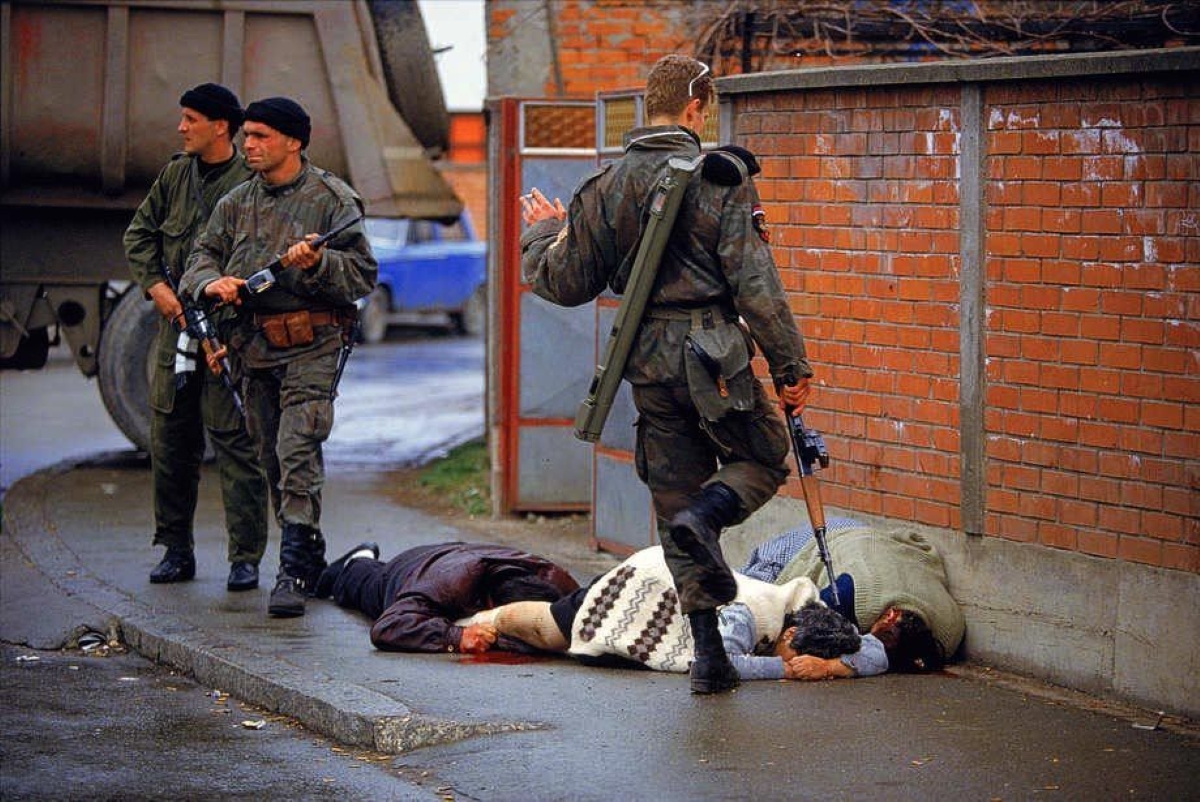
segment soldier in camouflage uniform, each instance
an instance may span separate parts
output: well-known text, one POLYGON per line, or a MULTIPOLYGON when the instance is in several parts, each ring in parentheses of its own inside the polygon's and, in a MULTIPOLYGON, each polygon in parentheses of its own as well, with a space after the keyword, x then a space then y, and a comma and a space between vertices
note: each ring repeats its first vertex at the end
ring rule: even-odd
POLYGON ((237 97, 223 86, 207 83, 186 91, 180 99, 181 117, 178 129, 185 147, 163 168, 125 233, 124 244, 132 276, 161 313, 151 385, 151 452, 155 521, 154 544, 166 546, 166 554, 149 577, 154 584, 193 580, 195 573, 193 526, 207 428, 219 469, 231 567, 226 587, 231 591, 250 590, 258 586, 258 566, 268 541, 267 488, 253 445, 231 395, 220 379, 195 360, 196 341, 183 340, 192 350, 191 354, 178 354, 183 309, 172 287, 181 277, 194 240, 220 197, 252 175, 232 141, 244 117, 237 97), (168 283, 162 269, 171 271, 168 283))
POLYGON ((326 567, 324 539, 320 531, 321 491, 324 481, 322 445, 332 429, 334 384, 343 344, 351 334, 355 313, 354 301, 370 293, 377 279, 377 265, 360 223, 317 250, 309 245, 313 239, 362 214, 362 202, 350 187, 334 175, 309 163, 303 152, 312 131, 309 116, 293 100, 275 97, 251 103, 246 109, 245 142, 246 160, 257 175, 220 201, 192 253, 181 287, 196 298, 240 306, 237 323, 226 339, 239 354, 245 368, 243 384, 248 426, 266 471, 282 533, 280 570, 267 608, 270 615, 285 617, 304 615, 306 594, 311 596, 321 571, 326 567), (273 286, 253 296, 244 290, 245 279, 273 261, 277 253, 282 255, 273 286))
MULTIPOLYGON (((714 608, 731 600, 738 589, 717 540, 723 527, 740 522, 774 495, 786 478, 789 435, 749 365, 755 342, 766 358, 783 404, 800 411, 807 399, 811 368, 766 241, 766 229, 745 159, 727 152, 708 156, 689 183, 623 375, 631 384, 638 414, 635 469, 653 494, 659 533, 683 613, 687 613, 696 645, 690 683, 694 693, 716 693, 736 687, 738 676, 723 649, 714 608)), ((583 181, 567 209, 534 190, 521 198, 523 218, 530 227, 522 237, 522 272, 539 296, 567 307, 585 303, 609 288, 620 295, 629 277, 625 257, 636 249, 646 201, 673 156, 694 160, 700 153, 699 137, 714 96, 708 66, 674 54, 658 61, 649 75, 644 102, 649 125, 627 133, 624 158, 605 165, 583 181)))

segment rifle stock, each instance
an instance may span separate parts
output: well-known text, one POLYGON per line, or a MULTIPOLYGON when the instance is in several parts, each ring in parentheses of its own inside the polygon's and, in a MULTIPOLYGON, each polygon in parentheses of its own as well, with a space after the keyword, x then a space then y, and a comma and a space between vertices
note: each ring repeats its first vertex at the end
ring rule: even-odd
POLYGON ((658 268, 689 180, 703 159, 699 157, 693 159, 671 158, 666 173, 660 179, 652 195, 648 210, 648 221, 641 235, 628 282, 607 340, 602 360, 597 367, 586 398, 580 403, 575 420, 575 436, 586 442, 598 441, 622 379, 624 368, 657 276, 658 268))

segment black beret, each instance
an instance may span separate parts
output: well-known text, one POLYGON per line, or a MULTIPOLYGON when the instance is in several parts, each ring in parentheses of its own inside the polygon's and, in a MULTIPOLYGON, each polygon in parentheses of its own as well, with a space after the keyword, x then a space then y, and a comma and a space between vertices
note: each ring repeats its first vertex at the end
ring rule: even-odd
POLYGON ((311 122, 309 116, 299 104, 287 97, 272 97, 253 102, 246 108, 246 120, 263 123, 286 135, 299 140, 303 148, 307 148, 311 134, 311 122))
POLYGON ((213 83, 205 83, 183 92, 178 105, 200 112, 210 119, 220 119, 227 120, 234 131, 243 123, 244 112, 236 95, 226 87, 213 83))

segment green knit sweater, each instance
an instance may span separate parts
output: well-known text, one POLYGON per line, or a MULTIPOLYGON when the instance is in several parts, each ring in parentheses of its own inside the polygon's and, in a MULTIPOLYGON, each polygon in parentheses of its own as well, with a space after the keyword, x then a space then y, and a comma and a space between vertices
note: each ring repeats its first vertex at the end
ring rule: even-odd
MULTIPOLYGON (((889 605, 916 612, 927 622, 949 659, 956 651, 964 635, 965 623, 961 610, 949 592, 943 560, 934 547, 921 535, 915 532, 883 532, 867 527, 855 527, 828 533, 827 539, 834 572, 849 574, 853 578, 855 614, 863 631, 867 631, 889 605)), ((807 577, 823 587, 828 582, 814 539, 804 546, 784 568, 775 581, 781 584, 798 577, 807 577)))

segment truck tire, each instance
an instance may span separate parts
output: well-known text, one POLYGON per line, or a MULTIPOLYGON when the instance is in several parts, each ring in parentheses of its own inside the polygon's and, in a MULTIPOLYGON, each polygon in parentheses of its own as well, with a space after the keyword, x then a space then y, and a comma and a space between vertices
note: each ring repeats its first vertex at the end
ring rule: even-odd
POLYGON ((384 341, 387 332, 390 302, 387 289, 377 285, 367 297, 360 313, 360 330, 363 343, 371 345, 384 341))
POLYGON ((152 302, 146 299, 135 284, 122 296, 104 326, 98 353, 98 379, 101 398, 112 420, 137 449, 148 453, 150 445, 150 418, 149 391, 154 362, 158 315, 152 302))
POLYGON ((370 0, 369 4, 389 96, 393 104, 416 138, 432 157, 436 157, 447 151, 450 143, 450 122, 435 60, 420 10, 415 0, 370 0))

